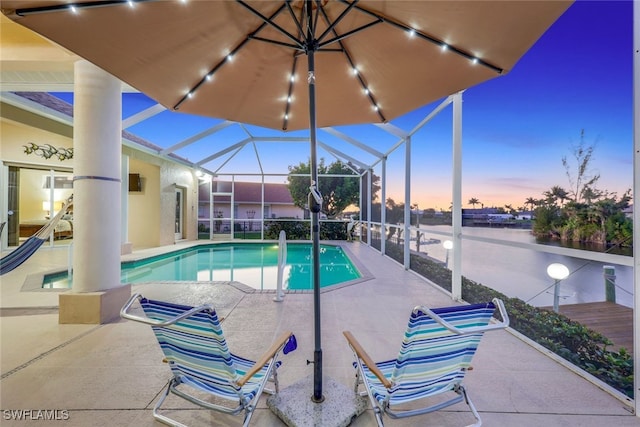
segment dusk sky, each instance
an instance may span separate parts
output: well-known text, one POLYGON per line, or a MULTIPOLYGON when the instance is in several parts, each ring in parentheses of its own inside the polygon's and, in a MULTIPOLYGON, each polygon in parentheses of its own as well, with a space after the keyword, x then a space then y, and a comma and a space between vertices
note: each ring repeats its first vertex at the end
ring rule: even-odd
MULTIPOLYGON (((561 161, 564 155, 572 161, 571 146, 579 143, 583 128, 587 145, 596 144, 591 171, 601 175, 597 188, 622 195, 632 184, 632 106, 632 1, 593 1, 579 0, 550 28, 508 74, 468 89, 463 96, 463 208, 471 197, 476 198, 485 206, 523 206, 527 197, 541 198, 544 191, 556 184, 568 189, 569 182, 561 161)), ((418 203, 420 208, 448 209, 451 202, 451 146, 452 110, 449 106, 412 139, 412 203, 418 203)), ((241 172, 259 173, 256 151, 266 173, 288 173, 287 166, 309 160, 308 143, 260 143, 243 148, 231 161, 227 156, 206 164, 207 169, 214 171, 224 164, 221 173, 241 172)), ((165 112, 127 130, 162 147, 169 147, 216 124, 218 120, 165 112)), ((177 154, 196 162, 247 136, 239 126, 234 126, 181 150, 177 154)), ((341 132, 385 152, 398 140, 373 126, 338 127, 341 132)), ((389 155, 387 195, 397 202, 404 202, 404 148, 389 155)), ((140 94, 128 94, 124 96, 123 117, 127 117, 155 103, 140 94)), ((439 101, 391 122, 404 130, 410 130, 437 105, 439 101)), ((317 140, 329 143, 367 163, 371 163, 373 158, 319 130, 317 140)), ((255 136, 308 136, 308 132, 283 133, 254 127, 246 127, 255 136)), ((336 159, 320 148, 318 156, 329 163, 336 159)), ((284 177, 273 177, 269 182, 286 182, 284 177)), ((374 173, 381 174, 379 165, 374 173)))

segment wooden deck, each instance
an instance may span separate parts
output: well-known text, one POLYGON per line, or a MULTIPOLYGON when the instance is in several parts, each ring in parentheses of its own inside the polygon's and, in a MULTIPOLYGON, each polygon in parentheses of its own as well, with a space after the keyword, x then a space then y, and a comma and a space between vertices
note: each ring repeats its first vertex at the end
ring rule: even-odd
MULTIPOLYGON (((578 322, 599 333, 611 340, 615 344, 608 349, 616 351, 623 346, 630 354, 633 354, 633 309, 611 302, 596 302, 594 303, 588 303, 560 305, 559 312, 573 320, 578 322)), ((551 310, 551 307, 544 308, 551 310)))

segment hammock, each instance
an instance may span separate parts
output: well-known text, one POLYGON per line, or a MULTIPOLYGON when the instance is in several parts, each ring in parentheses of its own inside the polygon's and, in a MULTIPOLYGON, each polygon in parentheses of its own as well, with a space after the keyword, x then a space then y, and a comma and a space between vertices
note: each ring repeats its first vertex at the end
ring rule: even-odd
POLYGON ((69 208, 73 203, 73 195, 68 198, 60 211, 45 225, 16 249, 4 257, 0 259, 0 275, 7 273, 16 268, 24 262, 50 237, 61 218, 67 213, 69 208))

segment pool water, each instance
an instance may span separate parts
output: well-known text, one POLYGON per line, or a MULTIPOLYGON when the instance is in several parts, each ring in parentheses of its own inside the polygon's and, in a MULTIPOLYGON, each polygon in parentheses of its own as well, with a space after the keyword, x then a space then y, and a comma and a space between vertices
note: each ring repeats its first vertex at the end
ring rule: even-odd
MULTIPOLYGON (((199 246, 141 260, 130 262, 123 262, 121 268, 121 283, 136 283, 166 281, 237 281, 257 289, 276 289, 277 277, 278 245, 273 243, 225 243, 199 246)), ((295 290, 312 290, 312 246, 308 243, 287 243, 287 261, 284 270, 284 289, 295 290)), ((320 245, 320 286, 325 287, 361 278, 360 274, 340 246, 320 245)), ((44 276, 43 288, 71 288, 71 283, 66 272, 44 276)))

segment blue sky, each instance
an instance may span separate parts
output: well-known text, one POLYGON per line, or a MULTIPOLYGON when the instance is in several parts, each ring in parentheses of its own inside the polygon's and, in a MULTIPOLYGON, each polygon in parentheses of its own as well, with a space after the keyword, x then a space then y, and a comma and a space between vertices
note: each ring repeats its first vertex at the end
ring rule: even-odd
MULTIPOLYGON (((570 187, 561 160, 563 156, 571 157, 571 146, 580 142, 580 132, 584 129, 586 143, 596 145, 591 171, 601 175, 597 188, 620 194, 632 186, 632 1, 580 1, 573 4, 523 57, 508 74, 468 89, 464 94, 463 115, 463 207, 471 197, 479 199, 485 206, 523 206, 527 197, 541 198, 543 192, 554 185, 570 187)), ((451 201, 451 108, 448 108, 413 138, 411 164, 411 201, 423 208, 447 209, 451 201)), ((256 143, 255 147, 247 146, 225 164, 221 172, 259 173, 256 151, 260 154, 261 163, 266 173, 287 173, 287 166, 307 161, 309 154, 308 143, 256 143)), ((214 125, 218 120, 165 112, 127 130, 163 147, 168 147, 214 125)), ((231 143, 247 137, 237 125, 177 152, 193 161, 197 161, 231 143)), ((401 203, 404 199, 404 149, 390 155, 387 168, 388 182, 387 196, 401 203)), ((372 126, 339 127, 343 132, 384 152, 397 140, 372 126)), ((141 94, 128 94, 124 97, 123 118, 154 104, 141 94)), ((412 129, 439 101, 391 122, 406 130, 412 129)), ((307 132, 283 133, 252 127, 247 128, 257 136, 307 136, 307 132)), ((355 154, 354 149, 321 131, 317 135, 320 141, 333 142, 346 153, 355 154)), ((207 164, 208 170, 215 170, 228 160, 226 156, 207 164)), ((329 153, 319 149, 319 156, 330 162, 335 160, 329 153)), ((364 156, 362 160, 369 164, 373 158, 364 156)), ((270 181, 286 182, 282 176, 270 181)), ((374 172, 380 175, 379 165, 374 172)))

